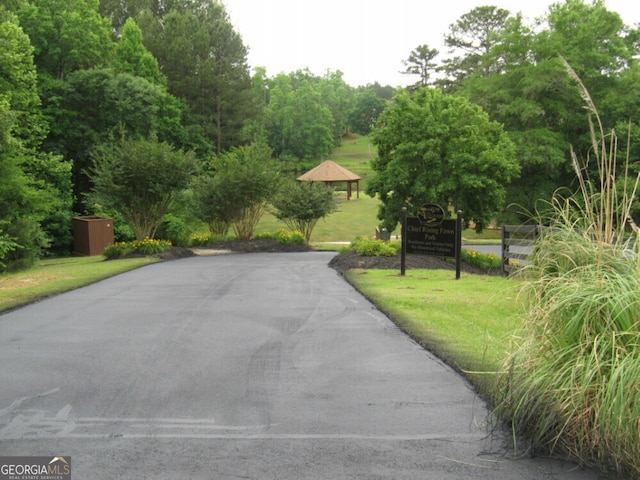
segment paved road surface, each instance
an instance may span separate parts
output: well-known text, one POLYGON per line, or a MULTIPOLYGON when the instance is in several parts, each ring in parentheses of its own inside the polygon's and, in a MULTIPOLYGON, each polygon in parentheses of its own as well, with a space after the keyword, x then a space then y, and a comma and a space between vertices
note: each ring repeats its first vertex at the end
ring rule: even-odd
POLYGON ((303 253, 229 255, 192 258, 152 265, 0 316, 0 455, 71 455, 74 480, 131 479, 454 479, 529 480, 546 479, 581 480, 598 478, 567 464, 536 459, 512 460, 504 455, 500 439, 485 430, 486 407, 462 378, 408 338, 326 264, 333 253, 303 253))
POLYGON ((478 244, 463 244, 461 249, 468 249, 476 251, 485 254, 493 254, 499 257, 503 256, 502 255, 502 246, 500 245, 488 244, 490 245, 478 244))

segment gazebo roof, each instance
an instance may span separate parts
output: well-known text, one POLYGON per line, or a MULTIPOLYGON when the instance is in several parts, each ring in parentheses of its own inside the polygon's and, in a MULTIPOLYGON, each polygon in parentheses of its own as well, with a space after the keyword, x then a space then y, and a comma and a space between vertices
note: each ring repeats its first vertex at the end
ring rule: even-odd
POLYGON ((357 181, 362 178, 331 160, 327 160, 297 178, 298 181, 336 182, 345 182, 357 181))

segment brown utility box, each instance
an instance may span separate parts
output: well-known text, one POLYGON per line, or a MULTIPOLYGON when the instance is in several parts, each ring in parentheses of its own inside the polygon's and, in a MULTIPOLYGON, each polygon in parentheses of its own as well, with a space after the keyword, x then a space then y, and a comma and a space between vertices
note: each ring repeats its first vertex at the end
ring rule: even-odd
POLYGON ((104 251, 106 247, 114 243, 113 219, 96 216, 82 216, 72 218, 74 238, 74 255, 87 256, 101 255, 104 251))

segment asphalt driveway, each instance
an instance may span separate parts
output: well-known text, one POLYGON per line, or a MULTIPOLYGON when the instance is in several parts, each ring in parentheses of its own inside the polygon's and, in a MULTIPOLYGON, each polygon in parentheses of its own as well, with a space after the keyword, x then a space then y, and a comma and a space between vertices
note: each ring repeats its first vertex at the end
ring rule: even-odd
POLYGON ((489 434, 486 424, 487 407, 463 378, 411 340, 327 265, 333 252, 242 254, 190 258, 152 265, 0 315, 0 455, 71 455, 73 479, 359 479, 528 479, 595 479, 599 477, 567 463, 528 458, 512 460, 499 434, 489 434))

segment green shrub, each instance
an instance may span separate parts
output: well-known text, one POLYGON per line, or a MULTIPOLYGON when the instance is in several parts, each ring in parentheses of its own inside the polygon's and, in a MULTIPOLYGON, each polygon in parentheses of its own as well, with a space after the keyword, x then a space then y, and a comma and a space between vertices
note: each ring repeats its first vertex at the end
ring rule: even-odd
POLYGON ((257 240, 271 240, 276 239, 276 235, 271 232, 261 232, 263 233, 256 234, 253 238, 257 240))
POLYGON ((14 218, 10 221, 2 221, 2 234, 11 241, 3 248, 2 259, 3 266, 0 271, 15 271, 27 268, 33 265, 43 254, 49 243, 44 232, 34 217, 26 215, 21 218, 14 218))
POLYGON ((169 249, 172 245, 170 241, 166 240, 159 240, 146 238, 142 240, 138 240, 131 242, 131 245, 134 253, 149 255, 163 252, 169 249))
POLYGON ((7 266, 2 262, 2 260, 6 254, 20 247, 20 245, 13 240, 9 235, 5 234, 0 230, 0 271, 7 266))
POLYGON ((320 219, 324 218, 337 210, 336 204, 333 198, 332 191, 321 183, 298 182, 292 179, 287 182, 283 182, 279 192, 272 200, 273 213, 276 218, 284 222, 291 231, 300 232, 305 238, 305 243, 310 240, 311 234, 320 219))
POLYGON ((398 246, 395 244, 391 244, 381 240, 359 237, 358 237, 352 241, 350 248, 352 250, 363 256, 395 256, 398 252, 398 246))
POLYGON ((116 218, 114 218, 114 241, 127 242, 135 240, 135 235, 132 229, 126 223, 120 214, 117 214, 116 218))
POLYGON ((461 260, 468 264, 476 266, 483 269, 502 269, 502 259, 498 256, 492 253, 486 254, 469 249, 461 249, 461 260))
POLYGON ((132 250, 128 242, 117 242, 107 247, 102 254, 108 259, 113 259, 122 258, 129 254, 132 250))
POLYGON ((198 246, 204 246, 223 241, 227 240, 226 235, 216 235, 209 233, 204 234, 200 233, 192 233, 189 237, 189 246, 195 247, 198 246))
POLYGON ((304 235, 300 231, 296 230, 289 230, 285 228, 280 228, 275 234, 271 232, 263 232, 255 235, 252 239, 259 240, 275 240, 281 244, 305 244, 307 243, 304 235))
POLYGON ((72 211, 64 209, 59 212, 53 212, 41 221, 41 226, 50 242, 45 253, 48 256, 65 256, 72 252, 74 243, 72 224, 72 211))
POLYGON ((184 219, 172 213, 165 215, 156 232, 155 236, 156 238, 170 241, 172 245, 184 247, 189 246, 190 236, 190 228, 184 219))
POLYGON ((300 244, 302 245, 307 243, 307 241, 304 234, 297 230, 294 231, 285 229, 279 229, 276 235, 276 239, 278 243, 285 244, 300 244))
POLYGON ((151 255, 164 252, 171 247, 171 242, 164 240, 158 240, 145 238, 144 240, 129 242, 117 242, 107 247, 103 253, 103 255, 109 259, 113 259, 122 258, 128 255, 134 254, 145 255, 151 255))

